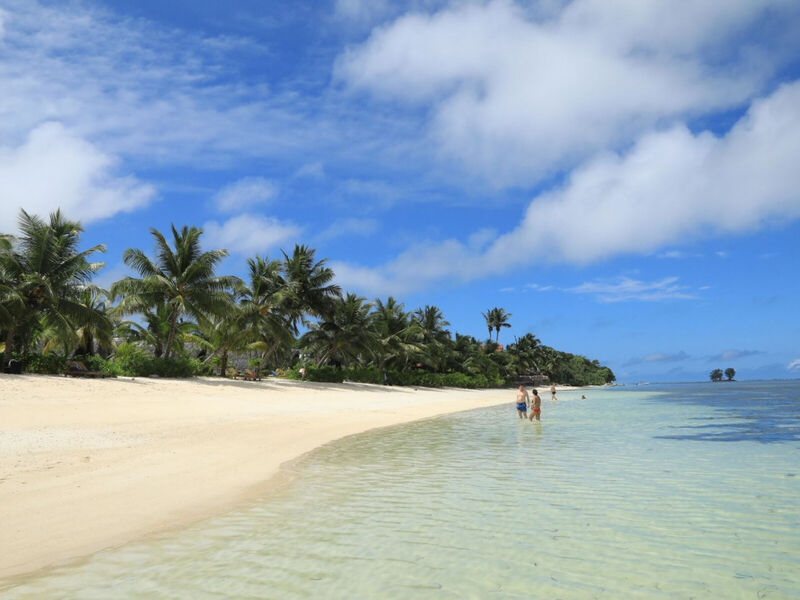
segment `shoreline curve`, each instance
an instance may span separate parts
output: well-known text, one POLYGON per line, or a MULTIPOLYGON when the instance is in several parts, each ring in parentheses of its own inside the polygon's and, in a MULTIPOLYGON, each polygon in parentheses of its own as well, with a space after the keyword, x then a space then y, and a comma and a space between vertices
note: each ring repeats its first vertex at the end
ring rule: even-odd
POLYGON ((268 379, 262 382, 241 382, 212 378, 185 380, 126 378, 85 381, 52 376, 0 375, 0 522, 14 524, 0 531, 0 583, 80 559, 99 551, 179 529, 266 496, 275 485, 284 464, 290 464, 323 445, 359 433, 446 414, 512 402, 513 394, 507 389, 478 390, 406 388, 351 383, 329 384, 268 379))

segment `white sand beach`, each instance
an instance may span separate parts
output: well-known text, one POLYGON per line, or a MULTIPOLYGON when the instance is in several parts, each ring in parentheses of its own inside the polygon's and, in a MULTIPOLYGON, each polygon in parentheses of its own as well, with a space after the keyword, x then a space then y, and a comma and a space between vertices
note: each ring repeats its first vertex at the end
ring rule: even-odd
POLYGON ((513 390, 440 390, 385 387, 362 384, 328 384, 271 380, 257 383, 212 379, 179 380, 147 379, 80 380, 61 377, 0 375, 0 524, 0 578, 25 573, 209 517, 267 493, 270 481, 283 463, 335 439, 375 428, 514 400, 513 390))

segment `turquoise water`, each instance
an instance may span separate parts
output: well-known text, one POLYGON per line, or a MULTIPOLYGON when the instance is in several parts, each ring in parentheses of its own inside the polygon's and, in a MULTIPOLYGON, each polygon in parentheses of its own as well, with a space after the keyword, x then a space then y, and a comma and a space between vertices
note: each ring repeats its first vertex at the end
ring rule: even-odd
POLYGON ((541 425, 518 421, 512 404, 462 413, 354 436, 325 446, 294 464, 294 480, 276 494, 250 507, 204 522, 180 533, 97 554, 81 564, 57 569, 0 588, 0 598, 79 598, 84 599, 187 598, 800 598, 800 382, 704 384, 587 392, 588 400, 580 400, 580 393, 565 393, 556 404, 545 398, 541 425))

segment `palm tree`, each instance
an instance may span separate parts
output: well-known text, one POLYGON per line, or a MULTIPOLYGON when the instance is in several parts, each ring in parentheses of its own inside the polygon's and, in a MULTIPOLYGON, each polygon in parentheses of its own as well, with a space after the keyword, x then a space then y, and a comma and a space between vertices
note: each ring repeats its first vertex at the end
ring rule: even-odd
POLYGON ((363 298, 349 292, 344 298, 335 300, 332 318, 311 324, 309 330, 301 339, 301 346, 308 351, 310 355, 316 359, 317 366, 330 363, 340 367, 363 362, 374 353, 376 340, 370 313, 371 305, 363 298))
MULTIPOLYGON (((93 323, 85 323, 75 331, 78 340, 76 353, 82 355, 92 355, 99 351, 109 351, 112 346, 112 327, 99 327, 93 323)), ((88 309, 104 315, 108 315, 108 308, 106 302, 108 298, 108 291, 90 284, 81 290, 78 301, 88 309)))
POLYGON ((245 349, 249 331, 242 327, 242 313, 239 307, 232 303, 228 312, 222 317, 213 316, 199 319, 196 328, 196 333, 186 334, 185 340, 194 344, 208 353, 204 362, 207 363, 216 357, 220 356, 220 376, 225 377, 227 370, 228 360, 230 353, 245 349))
POLYGON ((142 250, 130 248, 123 253, 123 262, 139 274, 139 278, 126 277, 112 285, 111 293, 114 298, 121 298, 118 308, 122 314, 141 313, 161 304, 166 304, 168 311, 168 332, 165 348, 165 358, 170 359, 180 316, 187 315, 197 319, 224 316, 231 306, 231 297, 229 293, 239 282, 238 278, 227 276, 215 276, 215 268, 227 254, 226 250, 201 251, 200 243, 201 229, 185 226, 179 231, 171 225, 174 249, 169 244, 161 232, 155 229, 149 230, 156 243, 156 258, 152 261, 142 250))
POLYGON ((512 315, 511 313, 507 313, 504 308, 494 307, 483 313, 482 314, 485 319, 490 339, 493 329, 496 333, 495 342, 499 342, 499 333, 502 328, 507 328, 511 326, 508 321, 512 315))
POLYGON ((536 363, 537 351, 540 341, 534 334, 528 333, 520 338, 516 338, 514 343, 508 345, 507 350, 511 358, 510 366, 516 375, 526 374, 537 367, 536 363))
POLYGON ((53 212, 47 221, 21 210, 19 220, 20 236, 15 247, 11 247, 7 236, 3 239, 0 263, 0 291, 3 308, 1 318, 7 321, 3 365, 7 363, 13 348, 16 334, 21 334, 29 340, 34 330, 44 328, 65 338, 74 338, 76 329, 89 326, 104 334, 110 334, 111 323, 104 313, 81 303, 80 298, 82 292, 103 263, 88 261, 91 255, 105 250, 104 245, 96 245, 82 251, 78 249, 82 228, 80 223, 67 220, 60 211, 53 212))
POLYGON ((422 330, 424 341, 429 342, 437 339, 441 339, 443 335, 449 338, 449 333, 446 329, 450 324, 444 317, 441 310, 437 306, 425 305, 425 307, 416 309, 412 314, 412 318, 419 324, 422 330))
POLYGON ((495 313, 494 326, 496 333, 496 337, 495 342, 499 344, 499 335, 501 328, 510 328, 511 326, 509 322, 508 322, 512 314, 507 312, 502 308, 494 308, 495 313))
POLYGON ((424 361, 435 370, 440 370, 445 367, 446 359, 446 346, 451 343, 450 332, 446 329, 450 324, 444 317, 440 309, 435 306, 427 305, 423 308, 419 308, 412 313, 412 318, 419 326, 421 330, 424 355, 424 361))
POLYGON ((535 356, 535 366, 540 372, 547 376, 551 382, 555 382, 558 374, 559 358, 559 352, 548 346, 540 345, 535 348, 534 354, 535 356))
POLYGON ((420 351, 422 339, 422 329, 418 323, 411 319, 409 314, 405 312, 404 305, 392 297, 389 297, 386 302, 376 299, 372 316, 372 320, 376 335, 377 355, 379 365, 382 370, 393 367, 400 368, 406 365, 412 357, 416 357, 420 351))
MULTIPOLYGON (((24 300, 19 292, 18 286, 19 280, 19 269, 15 263, 16 258, 12 250, 13 237, 9 235, 0 235, 0 332, 9 332, 13 338, 13 328, 16 316, 20 314, 24 306, 24 300)), ((10 345, 10 341, 4 345, 4 354, 6 345, 10 345)))
MULTIPOLYGON (((166 303, 162 302, 139 313, 141 323, 134 321, 120 321, 115 328, 115 334, 129 342, 135 343, 140 342, 145 344, 151 348, 154 356, 159 359, 164 356, 170 329, 170 308, 166 303)), ((173 351, 178 351, 182 349, 188 336, 192 335, 196 327, 195 322, 179 320, 172 344, 173 351)), ((114 314, 119 314, 116 308, 114 314)))
POLYGON ((489 339, 491 339, 492 333, 495 327, 496 319, 495 309, 490 309, 485 312, 481 313, 484 318, 487 327, 489 339))
POLYGON ((291 256, 284 252, 283 271, 285 279, 286 294, 284 305, 287 310, 294 325, 306 315, 321 317, 326 317, 330 315, 334 305, 334 300, 341 297, 341 288, 337 285, 331 283, 334 278, 334 271, 326 266, 327 259, 315 260, 315 251, 303 245, 295 245, 291 256))
POLYGON ((290 347, 296 329, 290 319, 286 309, 287 297, 286 280, 281 276, 282 262, 257 256, 248 260, 249 277, 246 283, 236 292, 240 300, 241 318, 241 327, 247 331, 248 350, 261 352, 261 368, 266 360, 273 358, 281 351, 290 347))

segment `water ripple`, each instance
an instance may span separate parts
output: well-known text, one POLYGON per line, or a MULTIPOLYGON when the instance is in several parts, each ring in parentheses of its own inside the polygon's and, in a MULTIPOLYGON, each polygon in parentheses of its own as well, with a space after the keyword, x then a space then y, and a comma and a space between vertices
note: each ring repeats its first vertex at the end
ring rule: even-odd
POLYGON ((291 486, 256 506, 213 519, 176 535, 97 554, 81 565, 59 569, 0 589, 3 599, 56 598, 74 599, 157 598, 192 599, 321 598, 788 598, 800 596, 800 513, 796 504, 800 493, 800 456, 794 444, 766 444, 757 435, 728 444, 713 443, 741 435, 736 430, 763 432, 771 442, 778 417, 754 416, 735 402, 701 401, 705 392, 684 388, 659 395, 625 392, 592 392, 589 402, 567 393, 557 404, 545 402, 542 424, 519 423, 510 406, 464 413, 352 437, 324 447, 293 467, 297 477, 291 486))

